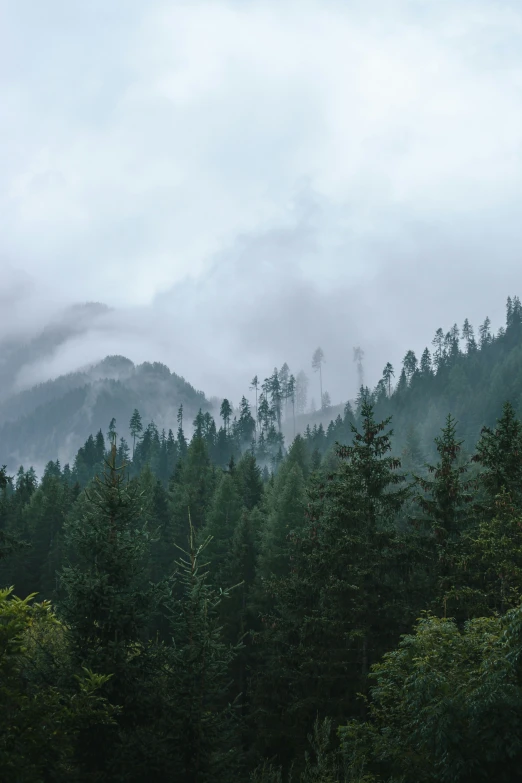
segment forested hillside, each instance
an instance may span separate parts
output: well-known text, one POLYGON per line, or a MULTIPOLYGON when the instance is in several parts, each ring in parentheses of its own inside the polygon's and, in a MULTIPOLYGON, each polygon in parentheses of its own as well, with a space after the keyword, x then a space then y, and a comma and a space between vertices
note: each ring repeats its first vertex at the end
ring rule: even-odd
MULTIPOLYGON (((263 382, 253 378, 254 405, 244 396, 237 410, 225 399, 217 422, 202 402, 193 413, 183 399, 163 429, 150 419, 146 392, 133 408, 129 397, 107 394, 99 415, 105 415, 103 430, 95 428, 67 465, 52 450, 40 480, 30 465, 0 472, 0 659, 0 767, 4 781, 150 781, 284 783, 427 783, 522 780, 522 420, 522 308, 517 297, 508 301, 506 326, 493 336, 486 319, 476 339, 470 325, 436 333, 432 348, 419 359, 408 350, 400 372, 388 364, 375 390, 362 387, 356 401, 326 426, 308 424, 296 410, 297 381, 286 365, 263 382)), ((119 360, 127 378, 110 381, 123 390, 141 374, 150 379, 150 396, 155 393, 161 369, 137 368, 119 360)), ((0 439, 0 463, 11 454, 0 439)), ((166 389, 174 376, 164 372, 166 389)))
POLYGON ((21 462, 30 462, 41 470, 51 454, 65 462, 73 456, 90 432, 106 426, 116 410, 123 426, 121 435, 129 436, 127 424, 134 409, 138 407, 149 420, 154 419, 161 428, 174 419, 179 406, 183 404, 189 415, 194 416, 200 408, 207 410, 210 406, 203 393, 195 390, 189 383, 158 362, 135 365, 123 356, 110 356, 101 362, 83 370, 63 376, 10 396, 0 403, 0 439, 3 459, 11 469, 21 462))

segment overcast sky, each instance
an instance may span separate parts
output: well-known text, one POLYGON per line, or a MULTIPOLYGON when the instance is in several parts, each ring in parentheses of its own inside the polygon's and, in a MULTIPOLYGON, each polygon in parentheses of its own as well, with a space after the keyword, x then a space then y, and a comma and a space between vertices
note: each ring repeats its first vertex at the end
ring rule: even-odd
POLYGON ((23 370, 22 382, 38 381, 117 351, 136 361, 161 360, 207 393, 238 398, 255 372, 263 377, 286 360, 294 370, 309 369, 312 351, 319 343, 326 353, 325 383, 335 402, 354 396, 357 383, 351 349, 359 343, 366 352, 367 378, 374 385, 387 359, 398 365, 408 347, 421 351, 437 330, 469 317, 476 326, 489 314, 496 328, 503 322, 506 295, 522 294, 522 3, 479 0, 174 0, 0 0, 0 303, 3 314, 0 333, 37 329, 61 306, 90 299, 116 308, 50 359, 23 370))

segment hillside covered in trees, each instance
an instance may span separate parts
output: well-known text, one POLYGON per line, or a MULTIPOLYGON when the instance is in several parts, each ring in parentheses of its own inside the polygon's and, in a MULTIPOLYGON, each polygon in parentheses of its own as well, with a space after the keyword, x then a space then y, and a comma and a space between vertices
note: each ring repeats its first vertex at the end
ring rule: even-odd
POLYGON ((147 362, 137 365, 123 356, 110 356, 100 362, 83 370, 65 375, 11 395, 0 401, 0 439, 4 461, 11 467, 27 460, 42 469, 51 453, 64 461, 76 452, 90 432, 105 426, 116 411, 125 427, 120 434, 129 437, 127 424, 135 408, 139 408, 148 420, 155 419, 160 427, 175 418, 178 407, 183 404, 189 415, 194 416, 200 408, 206 411, 211 407, 204 394, 196 390, 183 378, 170 371, 164 364, 147 362))
MULTIPOLYGON (((506 326, 493 336, 486 318, 476 338, 469 323, 437 334, 419 360, 408 350, 400 370, 387 365, 375 390, 362 385, 357 399, 327 425, 315 423, 296 401, 303 388, 286 365, 263 381, 253 378, 254 405, 244 395, 237 409, 223 399, 217 422, 200 395, 165 370, 165 388, 174 383, 187 394, 162 428, 149 415, 145 390, 140 399, 107 395, 104 428, 92 430, 70 463, 63 464, 54 446, 40 479, 30 465, 0 471, 0 765, 4 781, 150 781, 284 783, 468 783, 493 780, 508 783, 522 780, 522 409, 522 308, 517 297, 508 300, 506 326)), ((150 395, 155 394, 159 369, 139 369, 119 358, 122 390, 151 373, 150 395)), ((11 447, 6 423, 0 433, 0 464, 11 458, 11 447)), ((315 352, 313 369, 320 373, 324 354, 315 352)), ((329 402, 321 388, 323 417, 329 417, 329 402)))

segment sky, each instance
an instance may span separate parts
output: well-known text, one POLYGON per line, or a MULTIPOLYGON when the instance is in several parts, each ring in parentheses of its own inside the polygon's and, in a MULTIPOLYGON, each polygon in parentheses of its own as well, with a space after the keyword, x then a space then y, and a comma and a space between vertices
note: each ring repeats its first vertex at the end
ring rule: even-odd
POLYGON ((119 352, 136 361, 162 361, 207 394, 240 399, 254 374, 264 377, 284 362, 310 373, 312 351, 320 344, 325 352, 324 385, 335 403, 354 397, 358 383, 352 348, 359 344, 365 352, 365 380, 374 386, 387 360, 398 366, 408 348, 421 352, 437 330, 469 318, 476 327, 488 315, 497 329, 503 322, 506 296, 522 293, 522 5, 508 0, 257 0, 88 0, 0 0, 0 338, 33 335, 66 306, 90 300, 112 307, 51 355, 22 368, 17 383, 23 387, 119 352))

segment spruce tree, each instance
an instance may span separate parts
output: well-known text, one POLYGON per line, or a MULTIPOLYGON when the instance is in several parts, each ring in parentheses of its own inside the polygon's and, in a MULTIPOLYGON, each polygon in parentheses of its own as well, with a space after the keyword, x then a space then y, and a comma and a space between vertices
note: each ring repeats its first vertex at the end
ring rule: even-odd
MULTIPOLYGON (((464 535, 468 529, 471 511, 470 504, 472 497, 470 490, 472 484, 466 475, 469 469, 469 461, 461 461, 460 454, 463 441, 456 438, 456 420, 449 414, 445 426, 435 441, 439 461, 435 464, 426 464, 427 475, 414 475, 414 482, 417 490, 414 499, 420 512, 414 519, 415 524, 424 526, 429 536, 425 544, 436 553, 436 562, 434 576, 438 581, 438 600, 442 602, 446 613, 448 599, 451 595, 458 596, 458 575, 463 552, 464 535)), ((427 551, 427 557, 430 561, 433 557, 427 551)))
POLYGON ((236 710, 231 704, 235 696, 230 691, 230 667, 238 651, 238 646, 226 644, 223 640, 220 624, 220 605, 228 595, 228 590, 210 586, 208 575, 204 562, 206 542, 196 545, 194 531, 189 521, 189 546, 178 562, 178 579, 180 588, 169 604, 172 645, 167 651, 165 674, 168 687, 164 704, 163 719, 167 736, 171 738, 172 750, 169 780, 178 780, 187 783, 229 783, 238 777, 238 739, 236 710))
POLYGON ((177 442, 177 451, 179 459, 183 460, 186 456, 188 448, 188 443, 184 433, 183 426, 183 405, 181 404, 178 410, 177 417, 178 426, 176 444, 177 442))
POLYGON ((510 402, 506 402, 503 407, 502 415, 497 421, 497 425, 494 429, 487 427, 482 427, 481 436, 476 447, 476 453, 471 459, 483 468, 479 478, 479 484, 485 491, 488 503, 492 505, 496 496, 503 490, 510 495, 514 504, 518 507, 522 507, 522 424, 516 416, 513 406, 510 402))
POLYGON ((260 503, 263 495, 263 482, 261 476, 261 471, 257 463, 255 456, 250 452, 246 452, 240 459, 237 464, 234 477, 241 500, 242 504, 246 509, 251 510, 260 503))
POLYGON ((116 447, 114 443, 104 471, 81 496, 64 529, 70 562, 62 571, 60 613, 68 625, 72 657, 78 670, 85 666, 111 678, 102 689, 110 702, 122 710, 116 725, 100 736, 96 731, 84 735, 80 751, 82 761, 93 775, 109 776, 112 780, 142 780, 129 766, 130 762, 125 749, 129 743, 151 719, 140 703, 140 693, 145 686, 148 661, 146 650, 147 633, 165 593, 163 586, 150 584, 147 579, 148 555, 150 536, 142 517, 142 498, 137 485, 128 483, 116 461, 116 447))
POLYGON ((136 439, 140 435, 143 430, 143 426, 141 416, 138 410, 134 409, 133 413, 130 420, 129 427, 130 432, 133 439, 133 451, 132 453, 134 458, 136 439))
POLYGON ((225 560, 230 549, 235 530, 241 517, 242 505, 233 476, 229 473, 225 473, 221 477, 215 491, 207 516, 206 522, 198 536, 201 541, 208 541, 206 553, 209 563, 211 577, 214 584, 222 585, 223 581, 223 571, 225 560))
POLYGON ((393 523, 407 496, 399 461, 390 455, 392 433, 385 430, 390 420, 378 423, 374 420, 372 406, 365 402, 362 406, 362 430, 353 429, 354 444, 338 448, 340 463, 333 475, 314 477, 306 510, 307 518, 304 527, 290 535, 280 568, 286 555, 286 569, 279 578, 265 579, 267 595, 273 607, 263 618, 263 663, 256 684, 256 705, 263 728, 262 752, 267 755, 277 753, 282 761, 304 750, 307 733, 317 714, 331 716, 335 722, 350 712, 357 711, 356 694, 365 691, 369 668, 406 627, 408 583, 408 574, 403 565, 402 541, 398 538, 393 523))
POLYGON ((228 399, 225 398, 221 403, 220 412, 220 416, 223 418, 225 434, 227 435, 229 430, 230 419, 232 412, 232 407, 228 399))
POLYGON ((382 376, 386 386, 387 392, 389 398, 391 395, 391 382, 394 375, 394 369, 391 363, 389 361, 385 367, 383 371, 383 375, 382 376))

